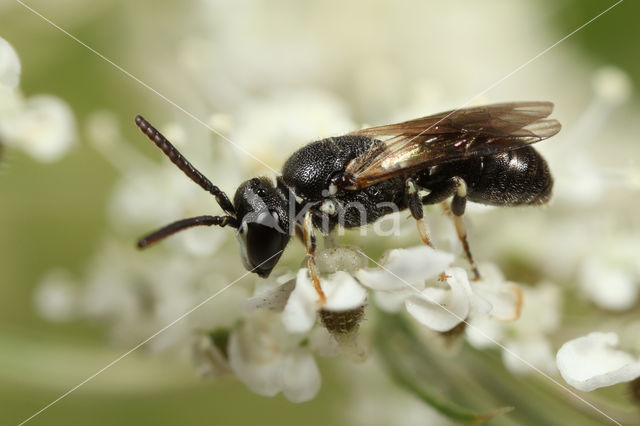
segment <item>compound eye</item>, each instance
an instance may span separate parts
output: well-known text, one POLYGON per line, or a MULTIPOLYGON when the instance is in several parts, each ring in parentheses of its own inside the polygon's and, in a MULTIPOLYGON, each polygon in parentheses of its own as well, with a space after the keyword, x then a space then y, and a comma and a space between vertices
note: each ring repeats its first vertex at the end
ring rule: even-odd
POLYGON ((287 243, 288 236, 280 232, 275 228, 256 223, 249 223, 246 241, 246 247, 248 260, 253 272, 255 272, 264 277, 268 276, 277 263, 287 243))

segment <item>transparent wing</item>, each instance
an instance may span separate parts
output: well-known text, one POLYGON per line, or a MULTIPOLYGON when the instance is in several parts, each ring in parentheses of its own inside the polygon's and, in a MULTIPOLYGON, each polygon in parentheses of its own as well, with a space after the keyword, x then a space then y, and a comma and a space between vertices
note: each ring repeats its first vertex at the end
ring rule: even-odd
POLYGON ((362 188, 396 176, 407 174, 435 165, 458 160, 490 155, 519 148, 548 138, 559 132, 561 125, 557 120, 547 118, 553 110, 553 104, 549 102, 516 102, 469 108, 445 112, 400 123, 363 129, 350 134, 364 136, 383 140, 383 144, 376 145, 368 152, 350 162, 345 170, 353 184, 350 189, 362 188))

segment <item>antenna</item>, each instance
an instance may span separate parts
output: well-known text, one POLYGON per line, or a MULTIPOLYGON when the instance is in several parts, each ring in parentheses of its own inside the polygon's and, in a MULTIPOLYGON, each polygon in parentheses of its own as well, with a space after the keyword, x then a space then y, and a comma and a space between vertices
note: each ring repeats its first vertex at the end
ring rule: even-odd
POLYGON ((229 215, 235 217, 236 213, 233 205, 226 194, 201 173, 156 129, 145 119, 140 115, 135 116, 135 123, 150 140, 154 142, 175 165, 186 174, 189 178, 214 196, 222 209, 229 215))
POLYGON ((163 227, 145 236, 138 240, 137 247, 141 249, 145 248, 163 239, 176 233, 195 226, 210 226, 215 225, 223 227, 228 225, 237 228, 236 218, 229 216, 211 216, 205 215, 179 220, 163 227))

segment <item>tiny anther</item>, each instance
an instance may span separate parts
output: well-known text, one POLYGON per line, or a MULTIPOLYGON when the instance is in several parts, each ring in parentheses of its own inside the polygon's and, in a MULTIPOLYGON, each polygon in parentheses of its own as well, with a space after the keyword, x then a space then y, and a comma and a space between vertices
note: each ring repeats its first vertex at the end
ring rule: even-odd
POLYGON ((450 278, 452 278, 452 276, 447 274, 443 272, 441 273, 440 273, 438 277, 438 281, 443 282, 450 278))

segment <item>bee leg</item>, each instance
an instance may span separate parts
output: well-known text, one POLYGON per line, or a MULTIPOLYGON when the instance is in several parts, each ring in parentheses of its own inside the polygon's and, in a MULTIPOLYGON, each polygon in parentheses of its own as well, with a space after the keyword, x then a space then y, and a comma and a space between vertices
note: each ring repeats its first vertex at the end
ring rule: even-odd
MULTIPOLYGON (((453 220, 458 237, 463 247, 465 254, 470 265, 473 273, 473 280, 476 281, 481 279, 481 276, 471 253, 467 237, 466 227, 463 220, 462 215, 456 215, 453 208, 450 208, 453 213, 453 220)), ((453 201, 451 206, 453 207, 453 201)))
POLYGON ((474 280, 479 280, 481 277, 476 264, 471 253, 467 237, 467 231, 462 217, 465 211, 467 195, 467 186, 465 181, 459 177, 453 177, 447 181, 441 186, 432 190, 429 194, 422 198, 422 204, 433 204, 443 202, 450 197, 453 196, 450 206, 444 203, 446 210, 451 212, 456 232, 461 243, 467 259, 471 267, 474 280))
POLYGON ((428 228, 423 216, 423 206, 418 191, 418 186, 413 179, 410 178, 406 180, 406 195, 408 199, 408 204, 412 217, 416 220, 418 231, 423 242, 428 246, 433 247, 429 234, 428 228))
POLYGON ((318 270, 315 260, 315 252, 317 245, 316 237, 314 232, 311 212, 307 211, 304 216, 302 232, 303 234, 303 242, 304 242, 307 254, 307 264, 310 276, 314 285, 315 290, 318 294, 320 304, 323 305, 326 303, 326 296, 321 288, 318 270))

